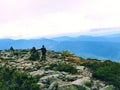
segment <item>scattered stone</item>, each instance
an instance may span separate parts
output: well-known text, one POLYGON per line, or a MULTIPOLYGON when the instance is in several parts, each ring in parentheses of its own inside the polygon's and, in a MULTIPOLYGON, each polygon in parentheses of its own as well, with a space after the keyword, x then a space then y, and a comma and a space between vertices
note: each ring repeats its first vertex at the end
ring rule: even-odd
POLYGON ((42 89, 43 90, 115 90, 113 86, 111 85, 106 85, 104 82, 97 80, 92 79, 92 74, 88 67, 82 66, 74 62, 71 62, 65 59, 63 59, 63 54, 59 53, 51 52, 51 55, 50 52, 49 50, 49 56, 47 56, 47 60, 46 62, 36 61, 32 61, 28 60, 29 56, 29 49, 27 52, 23 53, 22 54, 20 50, 18 53, 20 53, 16 56, 14 56, 11 52, 7 51, 1 51, 1 55, 0 64, 2 66, 14 67, 19 70, 22 71, 24 71, 34 76, 38 75, 40 78, 38 82, 38 84, 42 89), (75 74, 71 74, 67 72, 61 71, 55 71, 50 69, 50 65, 53 64, 58 64, 60 63, 64 63, 69 64, 75 67, 78 71, 79 72, 75 74), (91 87, 90 85, 91 83, 91 87), (12 60, 9 60, 10 59, 12 60))

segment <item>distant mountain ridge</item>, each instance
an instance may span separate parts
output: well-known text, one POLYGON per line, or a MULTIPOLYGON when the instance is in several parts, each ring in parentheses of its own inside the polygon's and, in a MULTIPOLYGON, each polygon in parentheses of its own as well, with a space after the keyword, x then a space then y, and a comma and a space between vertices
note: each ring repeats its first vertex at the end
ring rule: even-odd
POLYGON ((120 42, 119 38, 120 40, 120 34, 111 34, 113 35, 99 36, 93 36, 87 35, 83 35, 76 37, 63 36, 61 37, 52 38, 52 40, 59 41, 99 41, 112 42, 120 42))
POLYGON ((34 39, 26 40, 22 39, 18 40, 6 39, 0 39, 0 48, 1 50, 5 49, 9 49, 10 47, 11 46, 12 46, 17 49, 23 49, 32 48, 34 46, 37 48, 41 48, 42 45, 45 45, 47 49, 58 51, 68 50, 72 52, 76 55, 81 56, 85 58, 89 58, 106 59, 110 59, 116 61, 120 61, 120 44, 119 37, 120 39, 120 34, 115 35, 99 36, 85 36, 71 37, 65 36, 53 38, 47 39, 48 38, 34 39))

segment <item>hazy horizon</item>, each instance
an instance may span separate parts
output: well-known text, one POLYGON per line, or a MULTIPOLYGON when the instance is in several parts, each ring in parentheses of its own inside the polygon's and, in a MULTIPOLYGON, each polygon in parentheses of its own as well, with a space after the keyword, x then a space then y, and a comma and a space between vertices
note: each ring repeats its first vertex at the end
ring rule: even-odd
POLYGON ((4 38, 21 39, 27 39, 43 37, 51 37, 64 35, 63 36, 69 35, 73 36, 82 35, 104 35, 109 34, 120 33, 120 11, 119 13, 120 5, 119 6, 120 1, 118 0, 9 0, 0 0, 0 39, 4 38))

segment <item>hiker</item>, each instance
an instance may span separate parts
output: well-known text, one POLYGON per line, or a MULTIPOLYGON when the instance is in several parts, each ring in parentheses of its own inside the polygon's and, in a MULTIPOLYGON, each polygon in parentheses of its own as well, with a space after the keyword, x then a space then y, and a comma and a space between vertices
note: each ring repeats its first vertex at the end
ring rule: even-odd
POLYGON ((45 61, 46 59, 46 49, 43 44, 41 49, 40 49, 42 53, 42 60, 45 61))

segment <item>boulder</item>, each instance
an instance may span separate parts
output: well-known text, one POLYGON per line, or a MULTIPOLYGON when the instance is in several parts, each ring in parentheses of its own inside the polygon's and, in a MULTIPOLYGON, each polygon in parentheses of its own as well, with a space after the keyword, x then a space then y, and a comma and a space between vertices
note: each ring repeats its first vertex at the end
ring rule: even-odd
POLYGON ((90 83, 91 81, 89 77, 82 77, 84 78, 78 79, 72 82, 72 84, 79 85, 85 85, 86 83, 90 83))
POLYGON ((48 75, 41 78, 40 78, 39 82, 46 84, 50 84, 49 85, 53 82, 57 80, 58 80, 59 74, 54 74, 56 75, 48 75))
POLYGON ((75 68, 82 71, 86 68, 84 66, 78 66, 75 68))
POLYGON ((93 88, 92 86, 93 90, 95 88, 101 88, 105 87, 105 83, 102 81, 98 80, 94 80, 93 83, 93 88))
POLYGON ((42 76, 46 73, 45 72, 44 70, 38 70, 36 71, 31 72, 29 73, 34 76, 37 75, 42 76))

